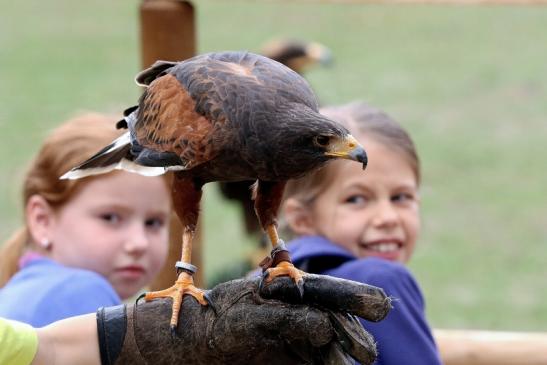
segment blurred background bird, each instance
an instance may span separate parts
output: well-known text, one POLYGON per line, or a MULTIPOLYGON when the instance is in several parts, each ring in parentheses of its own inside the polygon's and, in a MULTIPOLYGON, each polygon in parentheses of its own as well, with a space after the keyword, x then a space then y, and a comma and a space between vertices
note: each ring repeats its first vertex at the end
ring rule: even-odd
POLYGON ((301 40, 291 39, 274 39, 264 44, 260 52, 261 54, 285 65, 301 75, 306 71, 316 66, 330 66, 333 61, 332 54, 329 48, 322 44, 317 42, 309 42, 301 40))

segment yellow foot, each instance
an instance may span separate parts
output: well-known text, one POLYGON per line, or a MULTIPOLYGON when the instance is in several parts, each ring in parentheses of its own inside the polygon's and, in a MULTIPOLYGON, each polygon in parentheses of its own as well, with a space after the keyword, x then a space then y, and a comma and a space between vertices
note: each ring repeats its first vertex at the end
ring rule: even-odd
POLYGON ((147 292, 144 297, 146 301, 149 301, 158 298, 164 298, 169 297, 173 299, 172 310, 172 316, 170 321, 170 325, 172 332, 177 328, 179 314, 184 294, 185 295, 191 295, 202 305, 208 305, 205 295, 205 291, 195 287, 193 283, 193 279, 191 275, 184 271, 179 274, 178 278, 173 286, 164 290, 152 292, 147 292))
POLYGON ((291 263, 286 261, 281 261, 277 266, 273 267, 267 269, 265 273, 265 280, 267 283, 270 282, 275 278, 281 276, 287 276, 291 277, 296 284, 298 290, 301 297, 303 296, 304 291, 303 282, 304 284, 303 277, 305 272, 298 269, 291 263))

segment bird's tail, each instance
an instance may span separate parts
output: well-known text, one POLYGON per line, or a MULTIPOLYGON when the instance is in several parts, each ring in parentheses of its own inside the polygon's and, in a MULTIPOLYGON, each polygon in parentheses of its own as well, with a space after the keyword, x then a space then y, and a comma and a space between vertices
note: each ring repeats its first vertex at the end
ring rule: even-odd
POLYGON ((138 173, 147 176, 156 176, 165 173, 166 169, 163 167, 152 167, 139 165, 132 161, 135 159, 131 153, 130 134, 131 133, 127 132, 90 158, 79 165, 73 168, 62 176, 61 179, 77 179, 89 176, 103 174, 115 170, 123 170, 138 173))

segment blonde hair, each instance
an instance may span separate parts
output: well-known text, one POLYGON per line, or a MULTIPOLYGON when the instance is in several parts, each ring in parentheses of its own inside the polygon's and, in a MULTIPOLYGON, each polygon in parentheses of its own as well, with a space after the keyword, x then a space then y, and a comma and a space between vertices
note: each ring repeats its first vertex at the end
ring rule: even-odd
MULTIPOLYGON (((78 180, 60 180, 59 177, 72 168, 94 154, 124 132, 115 128, 116 118, 111 116, 95 113, 90 113, 79 116, 64 123, 51 132, 46 138, 40 150, 29 166, 24 181, 22 195, 24 207, 32 195, 40 195, 55 209, 59 209, 74 196, 75 192, 91 179, 87 178, 78 180)), ((20 257, 31 242, 30 234, 26 224, 18 230, 0 247, 0 287, 4 286, 7 281, 18 271, 18 262, 20 257)))
MULTIPOLYGON (((402 126, 381 110, 370 106, 362 101, 357 101, 342 105, 323 108, 319 111, 327 117, 340 123, 359 139, 358 135, 366 136, 401 152, 401 156, 406 159, 415 175, 416 181, 420 184, 420 163, 416 148, 411 138, 402 126)), ((299 179, 292 180, 287 183, 284 193, 284 200, 291 198, 295 199, 305 206, 309 206, 330 184, 336 175, 338 164, 328 164, 323 168, 313 172, 299 179)), ((286 224, 282 220, 281 227, 287 235, 292 235, 286 224)))

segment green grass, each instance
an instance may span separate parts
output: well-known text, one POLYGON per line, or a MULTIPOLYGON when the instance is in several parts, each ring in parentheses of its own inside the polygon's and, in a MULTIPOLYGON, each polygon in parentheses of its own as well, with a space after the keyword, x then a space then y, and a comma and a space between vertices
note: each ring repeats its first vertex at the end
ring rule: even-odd
MULTIPOLYGON (((342 5, 300 2, 196 1, 199 52, 229 49, 259 50, 261 44, 274 37, 285 36, 317 40, 331 48, 335 58, 334 67, 312 70, 306 75, 324 105, 360 98, 386 110, 407 127, 418 144, 423 166, 423 234, 411 266, 422 285, 431 322, 438 327, 450 327, 518 330, 547 330, 547 165, 545 158, 547 135, 547 47, 547 8, 506 6, 342 5)), ((138 26, 138 1, 112 1, 76 2, 61 0, 10 3, 0 0, 4 10, 0 15, 0 164, 0 237, 5 237, 20 223, 19 183, 26 162, 36 151, 46 131, 80 110, 117 112, 136 101, 139 91, 131 82, 139 67, 138 26)), ((221 202, 213 185, 207 188, 204 218, 206 250, 206 273, 208 277, 251 250, 250 240, 243 236, 237 207, 221 202)))

